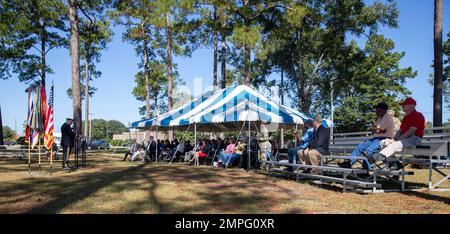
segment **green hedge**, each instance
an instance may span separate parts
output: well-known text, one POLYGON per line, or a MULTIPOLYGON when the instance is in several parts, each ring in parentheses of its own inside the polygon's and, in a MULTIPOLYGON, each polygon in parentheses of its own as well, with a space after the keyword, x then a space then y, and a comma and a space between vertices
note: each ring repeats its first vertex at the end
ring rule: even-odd
POLYGON ((122 146, 124 142, 123 140, 111 140, 110 145, 113 146, 122 146))

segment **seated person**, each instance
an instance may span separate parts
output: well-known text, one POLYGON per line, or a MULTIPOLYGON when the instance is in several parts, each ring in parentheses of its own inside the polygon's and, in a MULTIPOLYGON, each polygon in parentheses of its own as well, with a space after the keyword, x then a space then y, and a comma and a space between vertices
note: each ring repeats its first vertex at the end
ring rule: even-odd
MULTIPOLYGON (((424 116, 419 112, 415 109, 416 105, 416 101, 412 98, 406 98, 402 103, 402 108, 405 115, 401 123, 400 128, 397 132, 394 137, 392 141, 386 142, 387 146, 378 153, 368 156, 369 161, 372 163, 382 159, 384 157, 390 157, 397 153, 401 152, 405 147, 412 147, 416 146, 420 144, 424 135, 424 131, 426 124, 424 116)), ((388 167, 394 170, 400 169, 404 167, 400 162, 389 162, 388 167)))
POLYGON ((170 149, 174 149, 178 146, 179 142, 178 139, 174 139, 176 140, 173 140, 171 144, 172 144, 172 148, 170 149))
POLYGON ((272 146, 272 152, 275 153, 277 153, 275 152, 279 149, 278 142, 271 139, 270 142, 272 146))
POLYGON ((227 144, 226 143, 225 141, 220 138, 219 137, 217 141, 218 143, 218 148, 219 152, 226 149, 227 144))
POLYGON ((204 145, 203 140, 199 142, 192 148, 192 150, 185 153, 185 163, 189 163, 193 161, 194 159, 195 154, 201 150, 204 145))
POLYGON ((174 158, 178 159, 179 156, 183 154, 184 154, 185 150, 185 145, 184 141, 181 141, 175 149, 169 153, 170 162, 172 162, 174 158))
POLYGON ((224 156, 218 160, 220 161, 214 164, 218 167, 222 166, 225 167, 229 167, 233 165, 233 164, 236 160, 241 158, 243 154, 246 149, 247 145, 244 139, 240 138, 236 143, 234 143, 235 141, 233 138, 233 142, 229 142, 231 143, 227 145, 227 149, 230 145, 234 144, 234 153, 230 154, 229 155, 228 157, 224 156))
POLYGON ((275 154, 277 149, 278 149, 277 142, 272 139, 269 139, 269 141, 271 145, 271 149, 272 155, 275 154))
POLYGON ((246 141, 241 141, 244 143, 239 145, 238 144, 238 148, 241 148, 243 152, 240 158, 238 167, 243 169, 248 170, 253 167, 255 169, 259 167, 259 158, 258 160, 259 145, 257 139, 252 137, 253 138, 245 138, 246 141))
POLYGON ((271 161, 272 155, 272 144, 270 143, 270 139, 266 136, 262 136, 264 137, 260 137, 258 141, 259 143, 259 147, 258 156, 259 161, 264 160, 271 161))
POLYGON ((269 140, 267 140, 264 150, 262 147, 260 147, 262 151, 265 151, 265 158, 267 161, 271 161, 272 160, 272 156, 273 152, 272 151, 272 146, 273 148, 271 141, 269 140))
MULTIPOLYGON (((319 165, 320 157, 322 155, 329 155, 330 130, 322 124, 322 117, 316 116, 313 120, 314 131, 312 138, 308 147, 304 150, 298 152, 298 156, 308 165, 319 165)), ((305 173, 318 174, 322 173, 317 169, 315 168, 310 170, 306 170, 305 173)))
POLYGON ((163 151, 164 147, 164 142, 162 140, 158 139, 157 138, 158 153, 158 155, 161 155, 163 151))
POLYGON ((126 160, 129 155, 133 155, 133 153, 137 151, 140 147, 140 144, 136 142, 132 143, 134 144, 129 145, 129 146, 125 154, 123 161, 127 161, 126 160))
POLYGON ((184 153, 192 151, 193 147, 191 144, 192 143, 188 140, 189 141, 186 141, 185 145, 185 149, 183 153, 184 155, 184 153))
MULTIPOLYGON (((381 141, 387 138, 393 138, 395 134, 395 124, 393 116, 387 113, 388 109, 388 105, 382 102, 374 107, 376 113, 377 119, 372 130, 373 136, 372 138, 363 142, 358 145, 352 153, 352 156, 359 156, 363 155, 370 158, 373 154, 380 152, 380 141, 381 141)), ((338 164, 340 167, 347 168, 351 168, 356 161, 355 159, 351 159, 338 164)), ((363 160, 363 168, 369 170, 371 166, 368 160, 363 160)))
MULTIPOLYGON (((304 126, 305 131, 303 135, 300 139, 296 130, 294 130, 294 136, 295 134, 297 141, 298 139, 298 146, 293 148, 288 149, 288 159, 289 163, 297 164, 297 156, 299 152, 305 150, 308 146, 312 138, 314 130, 313 125, 313 120, 309 119, 305 121, 304 126)), ((288 167, 289 172, 290 171, 294 171, 292 167, 288 167)))
POLYGON ((138 144, 139 146, 135 152, 132 155, 130 159, 130 161, 134 161, 141 160, 144 162, 145 162, 146 154, 144 143, 144 141, 142 144, 138 144))
POLYGON ((173 149, 173 147, 169 140, 166 140, 164 145, 164 149, 163 150, 168 152, 169 151, 172 149, 173 149))
POLYGON ((194 161, 197 166, 199 165, 199 161, 201 158, 204 159, 206 158, 212 149, 212 145, 210 140, 204 140, 203 143, 203 145, 200 151, 196 152, 194 156, 194 161))
POLYGON ((235 141, 234 139, 230 139, 229 143, 225 150, 220 152, 219 156, 218 157, 218 161, 219 165, 221 165, 225 167, 228 167, 232 159, 230 158, 236 158, 236 146, 235 141))
MULTIPOLYGON (((150 136, 148 143, 145 148, 146 154, 149 158, 153 158, 151 157, 156 156, 156 141, 155 141, 153 136, 150 136)), ((145 161, 149 161, 151 160, 146 158, 145 161)))
POLYGON ((214 150, 218 149, 218 145, 219 146, 217 141, 218 140, 214 139, 210 141, 212 142, 211 143, 214 150))

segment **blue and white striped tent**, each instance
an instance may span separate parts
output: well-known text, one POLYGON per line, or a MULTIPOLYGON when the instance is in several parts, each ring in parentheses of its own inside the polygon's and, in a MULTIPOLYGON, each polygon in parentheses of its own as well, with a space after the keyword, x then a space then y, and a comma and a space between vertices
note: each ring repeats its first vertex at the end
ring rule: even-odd
MULTIPOLYGON (((215 125, 221 125, 229 123, 244 122, 276 123, 292 125, 297 124, 302 125, 306 119, 312 118, 305 114, 283 105, 276 103, 250 87, 245 85, 227 87, 220 90, 207 92, 196 98, 191 102, 155 118, 138 121, 132 123, 132 128, 149 128, 152 126, 158 126, 164 128, 173 128, 191 125, 191 124, 204 125, 210 124, 215 125)), ((331 126, 331 121, 323 120, 327 126, 331 126)))

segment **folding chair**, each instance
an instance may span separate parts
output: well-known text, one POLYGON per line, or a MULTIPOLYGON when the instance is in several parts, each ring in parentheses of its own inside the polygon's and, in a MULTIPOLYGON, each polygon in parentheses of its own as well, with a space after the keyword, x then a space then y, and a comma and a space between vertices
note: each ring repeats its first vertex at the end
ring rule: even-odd
POLYGON ((215 149, 211 149, 208 153, 206 157, 202 158, 198 158, 200 159, 204 162, 199 162, 203 165, 207 165, 208 160, 211 160, 211 163, 210 164, 212 165, 214 161, 215 153, 216 150, 215 149))

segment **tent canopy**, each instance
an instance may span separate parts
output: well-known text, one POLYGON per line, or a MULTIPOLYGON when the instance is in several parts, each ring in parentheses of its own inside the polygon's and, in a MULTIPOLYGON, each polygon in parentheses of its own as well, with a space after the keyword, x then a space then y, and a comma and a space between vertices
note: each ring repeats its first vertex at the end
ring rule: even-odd
MULTIPOLYGON (((297 111, 289 107, 276 103, 250 87, 245 85, 237 85, 214 91, 207 92, 196 98, 192 101, 180 107, 154 118, 133 122, 131 128, 149 128, 153 126, 158 126, 161 130, 166 129, 186 128, 187 125, 196 124, 206 129, 226 130, 233 126, 241 126, 240 122, 274 123, 284 125, 288 125, 303 124, 306 120, 312 118, 305 114, 297 111)), ((324 124, 328 126, 332 124, 330 120, 324 120, 324 124)))

